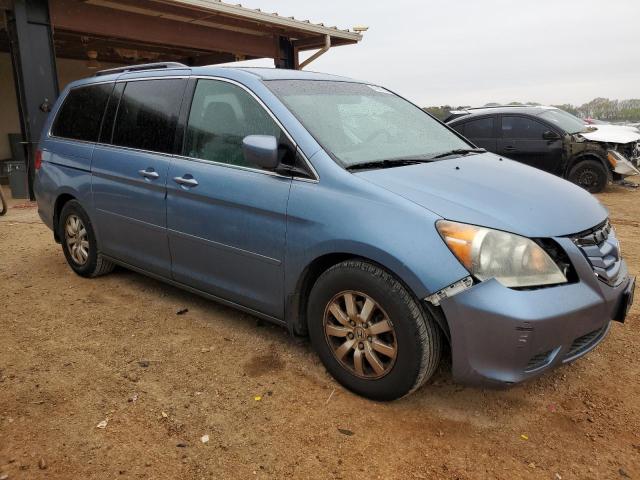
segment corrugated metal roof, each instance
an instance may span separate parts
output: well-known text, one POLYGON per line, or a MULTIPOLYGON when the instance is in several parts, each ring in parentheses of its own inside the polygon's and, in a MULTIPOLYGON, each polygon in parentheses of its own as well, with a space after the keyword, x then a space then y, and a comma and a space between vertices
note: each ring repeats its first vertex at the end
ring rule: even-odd
POLYGON ((264 12, 259 9, 253 9, 244 7, 240 4, 234 4, 223 2, 219 0, 163 0, 163 3, 179 4, 204 10, 266 24, 280 26, 289 29, 295 29, 308 34, 327 35, 353 42, 359 42, 363 36, 359 33, 350 31, 349 29, 340 29, 334 26, 327 27, 322 23, 313 23, 308 20, 299 20, 292 17, 284 17, 275 12, 271 13, 264 12))

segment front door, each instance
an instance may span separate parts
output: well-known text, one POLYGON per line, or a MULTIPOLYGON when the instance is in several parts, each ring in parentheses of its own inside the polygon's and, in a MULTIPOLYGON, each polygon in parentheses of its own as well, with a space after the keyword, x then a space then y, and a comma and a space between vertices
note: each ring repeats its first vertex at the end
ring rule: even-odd
POLYGON ((166 227, 166 186, 171 157, 173 152, 175 131, 186 79, 155 79, 118 84, 114 92, 121 93, 120 100, 112 95, 103 127, 102 143, 95 146, 92 163, 92 192, 96 216, 96 226, 101 249, 106 254, 150 272, 169 277, 171 260, 169 251, 166 227), (108 115, 114 115, 115 120, 108 115))
POLYGON ((543 170, 552 173, 557 173, 562 165, 562 156, 563 152, 561 139, 548 140, 543 137, 544 133, 552 130, 548 125, 528 117, 515 115, 501 115, 501 136, 497 142, 497 153, 506 157, 543 170))
POLYGON ((172 261, 172 272, 175 280, 211 294, 277 318, 283 318, 283 268, 285 249, 286 215, 291 179, 259 168, 244 161, 241 144, 245 136, 254 134, 273 135, 280 140, 285 150, 286 138, 280 128, 261 104, 241 86, 220 80, 199 79, 195 89, 184 136, 183 156, 172 160, 167 183, 167 222, 172 261))

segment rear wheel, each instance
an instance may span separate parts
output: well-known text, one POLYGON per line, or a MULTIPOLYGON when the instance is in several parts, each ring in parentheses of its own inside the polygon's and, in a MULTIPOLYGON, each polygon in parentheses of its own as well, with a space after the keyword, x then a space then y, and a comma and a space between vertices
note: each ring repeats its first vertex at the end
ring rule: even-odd
POLYGON ((392 400, 408 394, 418 388, 432 375, 439 363, 441 344, 441 333, 435 322, 396 278, 376 265, 361 260, 349 260, 332 267, 319 277, 311 292, 308 309, 309 331, 312 343, 327 370, 345 387, 360 395, 377 400, 392 400))
POLYGON ((608 179, 608 173, 604 166, 598 160, 583 160, 573 167, 572 168, 568 176, 568 180, 576 184, 592 193, 597 193, 603 191, 606 186, 608 179))
POLYGON ((103 258, 97 247, 96 237, 90 219, 78 201, 72 199, 64 205, 59 218, 59 235, 65 257, 70 267, 79 275, 86 277, 95 277, 111 272, 114 267, 113 263, 103 258))

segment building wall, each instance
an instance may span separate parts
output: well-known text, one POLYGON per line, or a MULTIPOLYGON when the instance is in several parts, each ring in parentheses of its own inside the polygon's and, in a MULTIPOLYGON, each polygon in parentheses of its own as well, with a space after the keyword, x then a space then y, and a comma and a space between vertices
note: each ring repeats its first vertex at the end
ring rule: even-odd
MULTIPOLYGON (((7 133, 20 133, 20 121, 11 61, 11 57, 9 53, 0 52, 0 160, 11 158, 10 148, 7 133)), ((95 71, 87 68, 85 61, 80 60, 60 59, 56 59, 59 85, 61 92, 68 82, 93 75, 95 71)), ((102 64, 100 68, 110 68, 116 65, 106 64, 102 64)))
MULTIPOLYGON (((57 58, 56 61, 58 73, 58 79, 60 91, 62 91, 69 82, 83 78, 93 76, 97 70, 88 69, 86 65, 86 61, 80 60, 74 60, 57 58)), ((100 70, 120 66, 115 64, 105 63, 101 63, 99 68, 100 70)))
POLYGON ((7 133, 20 133, 20 122, 14 82, 10 54, 0 52, 0 160, 11 158, 10 148, 7 133))

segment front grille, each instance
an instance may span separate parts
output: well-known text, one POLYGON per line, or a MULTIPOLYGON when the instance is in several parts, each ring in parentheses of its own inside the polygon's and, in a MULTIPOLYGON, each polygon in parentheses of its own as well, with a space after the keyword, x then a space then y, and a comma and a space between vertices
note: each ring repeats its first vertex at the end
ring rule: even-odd
POLYGON ((530 359, 524 371, 532 371, 542 367, 549 363, 549 358, 552 353, 552 350, 537 354, 530 359))
POLYGON ((601 338, 603 337, 607 330, 608 325, 606 325, 600 329, 593 331, 575 339, 572 344, 569 350, 565 355, 565 360, 579 355, 590 349, 593 345, 600 341, 601 338))
POLYGON ((611 226, 608 220, 601 225, 589 231, 578 234, 572 237, 573 241, 581 250, 586 257, 592 267, 594 272, 599 279, 611 286, 618 284, 621 265, 621 260, 619 243, 611 226))

